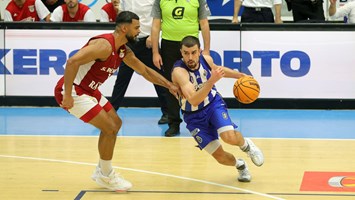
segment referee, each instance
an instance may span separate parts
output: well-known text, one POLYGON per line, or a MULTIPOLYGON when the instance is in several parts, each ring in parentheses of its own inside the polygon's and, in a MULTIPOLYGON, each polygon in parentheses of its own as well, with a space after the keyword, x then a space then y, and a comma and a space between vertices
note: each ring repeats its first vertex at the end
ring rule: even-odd
POLYGON ((244 1, 238 0, 234 0, 234 13, 232 21, 232 23, 239 23, 238 16, 238 15, 241 5, 243 5, 244 9, 244 10, 241 17, 241 22, 244 23, 264 23, 262 22, 271 23, 282 23, 281 16, 281 14, 282 0, 242 0, 244 1), (275 18, 272 10, 273 5, 275 8, 275 18))
MULTIPOLYGON (((190 35, 199 38, 199 26, 201 30, 203 41, 203 54, 209 54, 210 48, 210 30, 207 17, 211 14, 208 6, 206 0, 155 0, 151 13, 153 20, 151 33, 153 58, 154 65, 158 68, 162 68, 164 77, 169 80, 171 80, 171 71, 175 62, 182 58, 180 50, 180 42, 184 37, 190 35), (161 54, 159 51, 159 45, 160 29, 161 31, 161 54)), ((180 124, 182 121, 180 115, 180 106, 178 100, 167 91, 168 117, 169 128, 165 131, 165 136, 170 137, 177 136, 180 132, 180 124)))

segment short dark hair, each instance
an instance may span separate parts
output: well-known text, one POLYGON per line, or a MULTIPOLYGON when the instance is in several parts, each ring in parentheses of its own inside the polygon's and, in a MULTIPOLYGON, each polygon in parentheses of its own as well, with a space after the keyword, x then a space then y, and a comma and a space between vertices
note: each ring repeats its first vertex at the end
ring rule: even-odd
POLYGON ((139 19, 138 15, 130 11, 123 11, 119 13, 116 18, 116 26, 124 23, 132 23, 133 19, 138 20, 139 20, 139 19))
POLYGON ((185 46, 189 48, 194 46, 195 45, 199 46, 197 47, 200 48, 200 42, 198 38, 194 36, 187 36, 182 39, 180 48, 182 48, 182 46, 185 46))

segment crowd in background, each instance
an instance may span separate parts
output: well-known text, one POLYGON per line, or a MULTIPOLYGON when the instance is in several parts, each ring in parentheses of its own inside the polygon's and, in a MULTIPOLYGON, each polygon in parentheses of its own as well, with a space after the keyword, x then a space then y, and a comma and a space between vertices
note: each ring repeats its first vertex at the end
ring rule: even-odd
MULTIPOLYGON (((231 17, 232 23, 247 22, 270 22, 274 23, 293 22, 303 23, 312 22, 320 23, 327 22, 327 16, 332 21, 350 23, 355 23, 355 1, 350 0, 344 5, 344 1, 340 1, 341 7, 337 6, 337 0, 309 0, 234 0, 234 13, 231 17), (288 12, 291 13, 292 18, 289 20, 281 20, 283 13, 287 11, 280 9, 283 4, 287 7, 288 12)), ((25 21, 70 22, 112 22, 119 9, 119 0, 113 0, 109 3, 105 4, 101 9, 98 18, 88 6, 78 0, 11 0, 6 7, 1 18, 2 21, 25 21)))

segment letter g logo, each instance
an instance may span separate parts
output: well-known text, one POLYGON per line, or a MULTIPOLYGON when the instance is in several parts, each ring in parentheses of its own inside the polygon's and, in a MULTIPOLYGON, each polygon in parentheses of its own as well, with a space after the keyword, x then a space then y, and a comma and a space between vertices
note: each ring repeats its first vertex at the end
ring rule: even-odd
POLYGON ((172 17, 175 19, 182 19, 184 14, 184 9, 186 8, 182 7, 177 7, 173 9, 172 13, 172 17))

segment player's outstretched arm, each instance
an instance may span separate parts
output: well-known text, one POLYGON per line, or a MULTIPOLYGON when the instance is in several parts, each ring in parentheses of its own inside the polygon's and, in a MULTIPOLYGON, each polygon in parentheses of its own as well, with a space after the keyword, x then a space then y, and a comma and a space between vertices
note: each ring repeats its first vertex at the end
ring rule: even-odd
POLYGON ((168 89, 173 95, 177 96, 177 94, 181 94, 179 87, 178 87, 171 82, 166 79, 161 75, 152 69, 151 69, 138 59, 131 50, 128 50, 126 55, 123 61, 134 70, 140 74, 147 80, 157 85, 163 86, 164 87, 168 89))

